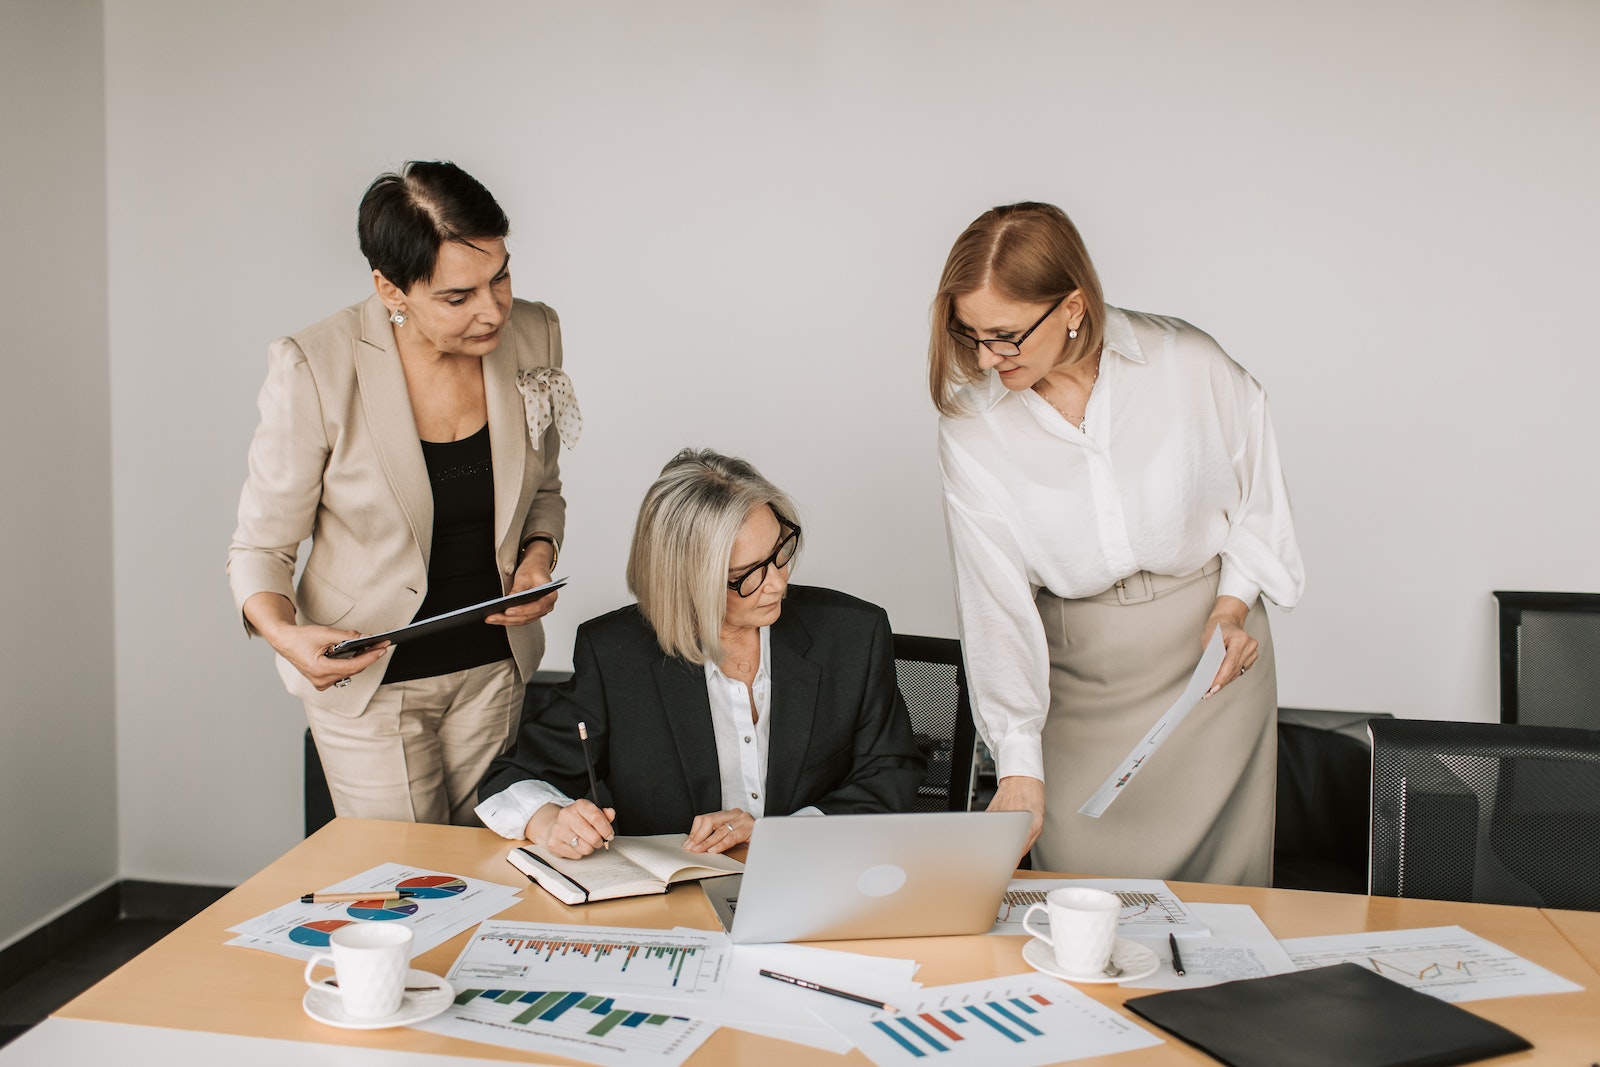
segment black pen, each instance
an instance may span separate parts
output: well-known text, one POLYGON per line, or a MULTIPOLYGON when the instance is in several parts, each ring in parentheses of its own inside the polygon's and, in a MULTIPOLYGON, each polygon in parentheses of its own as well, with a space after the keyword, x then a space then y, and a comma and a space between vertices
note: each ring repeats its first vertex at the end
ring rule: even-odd
POLYGON ((898 1011, 893 1006, 881 1001, 826 986, 806 980, 765 969, 760 969, 759 974, 788 984, 860 1003, 891 1012, 898 1011))
POLYGON ((1184 976, 1186 972, 1175 936, 1169 932, 1169 944, 1171 952, 1173 969, 1175 974, 1179 976, 1184 976))
MULTIPOLYGON (((588 736, 585 722, 580 721, 577 725, 591 787, 591 797, 596 806, 600 806, 600 798, 597 780, 588 744, 588 736)), ((605 841, 602 846, 609 851, 609 841, 605 841)))

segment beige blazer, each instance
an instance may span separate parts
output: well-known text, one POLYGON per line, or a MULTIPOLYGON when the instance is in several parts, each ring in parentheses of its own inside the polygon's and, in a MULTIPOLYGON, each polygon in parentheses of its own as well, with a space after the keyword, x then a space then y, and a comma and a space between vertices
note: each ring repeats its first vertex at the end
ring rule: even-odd
MULTIPOLYGON (((384 632, 411 622, 424 598, 433 524, 432 492, 387 309, 376 295, 269 346, 267 377, 259 396, 260 420, 249 451, 249 467, 226 565, 237 609, 259 591, 279 592, 296 605, 298 620, 370 633, 384 632), (308 537, 312 545, 297 587, 293 582, 298 546, 308 537)), ((496 560, 508 592, 522 537, 538 529, 563 537, 565 512, 558 467, 559 438, 553 422, 533 448, 516 371, 562 364, 557 314, 543 304, 515 300, 500 346, 483 363, 493 466, 496 560)), ((388 656, 352 679, 349 686, 318 691, 281 656, 277 668, 291 694, 351 717, 362 713, 388 667, 388 656)), ((536 669, 545 645, 538 622, 507 630, 519 672, 525 681, 536 669)))

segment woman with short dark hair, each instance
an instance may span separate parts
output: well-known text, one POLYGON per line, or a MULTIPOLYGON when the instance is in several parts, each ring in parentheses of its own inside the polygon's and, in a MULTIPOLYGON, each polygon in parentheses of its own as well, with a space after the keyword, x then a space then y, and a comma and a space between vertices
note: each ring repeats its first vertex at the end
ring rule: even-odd
POLYGON ((506 216, 487 189, 452 162, 413 162, 372 182, 357 214, 360 244, 372 270, 374 296, 273 344, 227 571, 247 632, 268 639, 289 692, 302 698, 338 815, 414 821, 471 823, 475 788, 487 765, 512 742, 527 677, 536 669, 545 645, 538 619, 554 607, 555 594, 473 624, 345 659, 325 655, 336 643, 549 582, 565 525, 557 454, 576 441, 581 422, 571 383, 562 370, 558 319, 549 307, 512 298, 506 216), (299 544, 311 540, 299 582, 294 575, 299 544))
POLYGON ((638 603, 584 623, 577 629, 574 677, 537 706, 530 698, 514 752, 496 761, 480 790, 479 815, 487 826, 510 839, 529 838, 570 859, 588 855, 618 832, 631 835, 686 833, 689 851, 721 852, 747 841, 757 819, 769 815, 861 813, 910 810, 924 770, 897 681, 890 627, 883 609, 834 590, 788 584, 802 535, 792 501, 743 459, 686 449, 669 462, 645 496, 635 528, 626 577, 638 603), (588 757, 608 798, 589 796, 588 757), (578 724, 587 732, 588 758, 578 724))

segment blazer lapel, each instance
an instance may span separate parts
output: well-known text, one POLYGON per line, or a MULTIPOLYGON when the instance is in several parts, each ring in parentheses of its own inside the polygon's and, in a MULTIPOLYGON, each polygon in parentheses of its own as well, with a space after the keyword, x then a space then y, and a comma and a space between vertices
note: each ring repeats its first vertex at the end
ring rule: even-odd
POLYGON ((773 626, 770 635, 772 686, 769 739, 766 811, 770 814, 785 814, 792 810, 800 773, 814 724, 822 668, 805 656, 811 648, 811 636, 802 622, 790 614, 783 614, 773 626))
POLYGON ((495 545, 502 549, 508 546, 513 557, 522 532, 520 526, 513 528, 521 495, 528 434, 524 404, 516 383, 517 366, 508 322, 505 337, 495 351, 484 359, 483 375, 492 451, 495 517, 495 545))
POLYGON ((433 498, 403 371, 383 302, 374 294, 362 307, 362 336, 352 342, 356 373, 363 407, 386 478, 401 505, 424 560, 430 555, 433 520, 433 498))
POLYGON ((722 810, 721 780, 709 699, 703 670, 680 659, 657 655, 654 660, 653 668, 660 696, 689 788, 692 810, 697 814, 722 810))

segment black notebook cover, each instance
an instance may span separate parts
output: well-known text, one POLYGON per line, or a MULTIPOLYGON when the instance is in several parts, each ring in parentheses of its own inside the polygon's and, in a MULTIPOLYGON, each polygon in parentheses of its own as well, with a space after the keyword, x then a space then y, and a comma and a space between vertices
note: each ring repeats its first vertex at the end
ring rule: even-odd
POLYGON ((1521 1036, 1463 1009, 1400 984, 1351 962, 1332 966, 1134 998, 1124 1002, 1128 1009, 1232 1067, 1447 1067, 1532 1048, 1521 1036))

